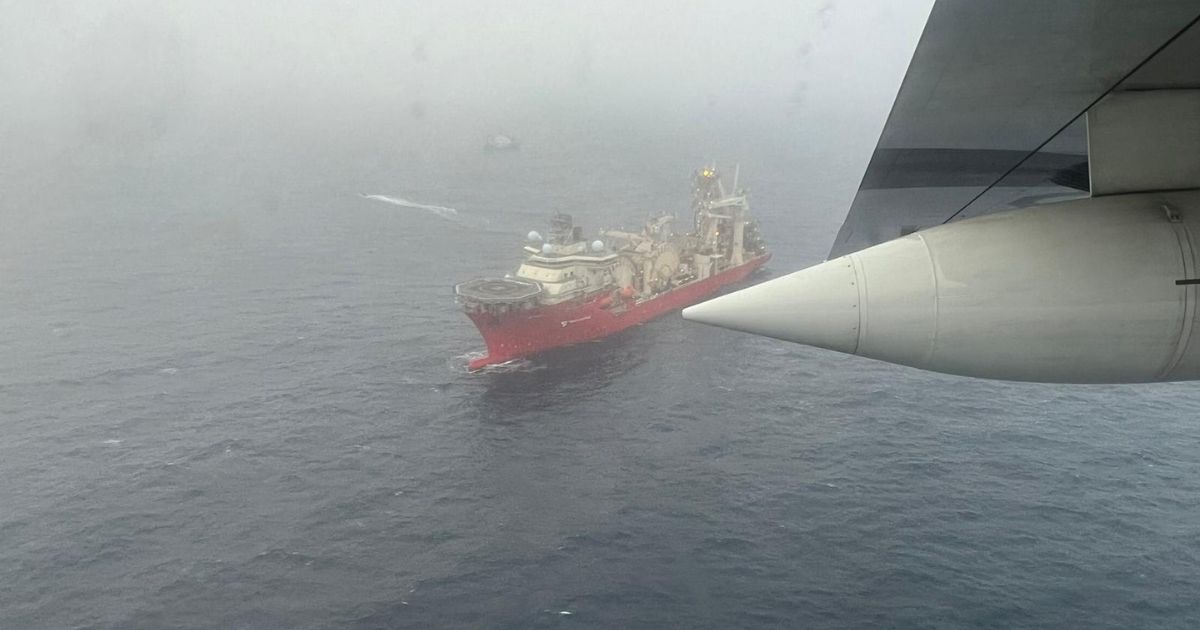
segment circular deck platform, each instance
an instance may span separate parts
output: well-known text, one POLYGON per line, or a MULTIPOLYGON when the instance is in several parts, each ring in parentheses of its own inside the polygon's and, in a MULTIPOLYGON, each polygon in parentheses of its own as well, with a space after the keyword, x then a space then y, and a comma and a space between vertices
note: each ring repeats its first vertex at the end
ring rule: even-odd
POLYGON ((541 293, 541 286, 535 282, 510 278, 480 278, 458 284, 455 288, 456 295, 467 300, 483 303, 491 303, 514 302, 532 298, 541 293))

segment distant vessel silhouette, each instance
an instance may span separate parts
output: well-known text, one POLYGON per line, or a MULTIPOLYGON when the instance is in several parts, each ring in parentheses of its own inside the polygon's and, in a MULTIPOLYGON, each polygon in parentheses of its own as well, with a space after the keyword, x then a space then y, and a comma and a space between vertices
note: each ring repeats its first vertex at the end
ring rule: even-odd
POLYGON ((504 134, 495 134, 487 138, 484 145, 484 150, 488 152, 510 151, 520 149, 520 143, 515 137, 504 134))

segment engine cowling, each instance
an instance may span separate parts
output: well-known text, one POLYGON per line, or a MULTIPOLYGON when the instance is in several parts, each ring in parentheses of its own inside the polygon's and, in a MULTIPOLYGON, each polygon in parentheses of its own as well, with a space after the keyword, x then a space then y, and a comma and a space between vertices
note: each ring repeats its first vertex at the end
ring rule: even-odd
POLYGON ((1200 379, 1200 333, 1197 329, 1197 286, 1186 282, 1198 278, 1196 244, 1200 243, 1200 191, 1118 195, 1084 199, 967 220, 924 230, 684 310, 684 318, 834 350, 946 373, 1013 380, 1084 383, 1139 382, 1200 379))

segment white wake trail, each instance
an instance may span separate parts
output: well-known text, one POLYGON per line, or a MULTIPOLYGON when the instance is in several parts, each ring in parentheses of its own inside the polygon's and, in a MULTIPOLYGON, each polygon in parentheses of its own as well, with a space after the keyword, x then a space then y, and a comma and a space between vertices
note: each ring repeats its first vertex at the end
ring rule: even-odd
POLYGON ((408 208, 423 210, 431 213, 441 218, 464 227, 476 229, 487 229, 490 223, 487 219, 466 215, 451 207, 420 203, 397 197, 385 195, 360 193, 362 198, 408 208))
POLYGON ((401 198, 384 195, 372 194, 366 194, 364 193, 360 195, 364 198, 383 202, 399 206, 426 210, 449 220, 455 220, 461 215, 457 209, 441 206, 426 204, 422 204, 401 198))

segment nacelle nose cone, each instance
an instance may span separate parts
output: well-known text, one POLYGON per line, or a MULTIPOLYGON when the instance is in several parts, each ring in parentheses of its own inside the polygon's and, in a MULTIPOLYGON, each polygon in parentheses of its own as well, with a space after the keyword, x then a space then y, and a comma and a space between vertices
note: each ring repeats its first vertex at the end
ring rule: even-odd
POLYGON ((684 319, 848 353, 855 353, 858 343, 860 322, 859 307, 859 283, 852 259, 846 257, 828 262, 686 308, 683 312, 684 319))

